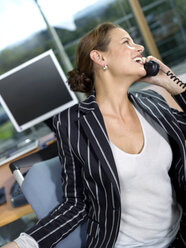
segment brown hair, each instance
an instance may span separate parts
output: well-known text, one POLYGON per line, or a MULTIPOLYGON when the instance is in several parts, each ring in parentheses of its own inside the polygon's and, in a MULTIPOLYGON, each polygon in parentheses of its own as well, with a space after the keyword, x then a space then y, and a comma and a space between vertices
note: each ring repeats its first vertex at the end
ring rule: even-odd
POLYGON ((69 72, 68 73, 68 83, 73 91, 77 91, 85 93, 88 95, 91 93, 94 88, 94 79, 93 62, 90 57, 90 52, 95 49, 101 51, 106 51, 110 41, 108 34, 112 29, 120 27, 118 25, 108 22, 99 25, 84 36, 81 39, 77 47, 76 52, 76 68, 69 72))

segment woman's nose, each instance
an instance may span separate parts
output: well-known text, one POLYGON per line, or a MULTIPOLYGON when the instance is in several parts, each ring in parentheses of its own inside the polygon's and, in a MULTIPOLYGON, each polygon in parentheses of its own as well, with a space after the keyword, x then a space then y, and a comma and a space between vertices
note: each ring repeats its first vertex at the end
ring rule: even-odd
POLYGON ((137 44, 136 43, 137 49, 137 51, 141 53, 144 51, 144 46, 137 44))

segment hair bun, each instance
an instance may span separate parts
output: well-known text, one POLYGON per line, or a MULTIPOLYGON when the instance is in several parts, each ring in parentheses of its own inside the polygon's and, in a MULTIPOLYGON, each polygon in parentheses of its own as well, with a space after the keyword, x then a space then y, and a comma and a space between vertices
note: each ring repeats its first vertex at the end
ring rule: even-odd
POLYGON ((91 93, 93 89, 93 80, 87 77, 85 73, 82 73, 77 69, 76 68, 68 72, 68 81, 67 81, 72 91, 76 91, 86 93, 91 93))

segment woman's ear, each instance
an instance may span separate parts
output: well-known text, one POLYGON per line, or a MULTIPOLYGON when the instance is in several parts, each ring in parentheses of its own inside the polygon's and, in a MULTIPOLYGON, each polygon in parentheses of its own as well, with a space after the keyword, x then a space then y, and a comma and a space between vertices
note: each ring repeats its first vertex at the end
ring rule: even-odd
POLYGON ((105 65, 105 61, 103 57, 101 52, 97 50, 92 50, 90 53, 90 58, 98 65, 102 67, 105 65))

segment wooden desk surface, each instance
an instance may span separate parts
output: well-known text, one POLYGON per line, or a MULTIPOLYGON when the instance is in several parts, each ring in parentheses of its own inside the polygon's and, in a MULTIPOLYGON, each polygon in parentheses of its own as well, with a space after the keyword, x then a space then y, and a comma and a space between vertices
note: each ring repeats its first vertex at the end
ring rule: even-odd
MULTIPOLYGON (((8 163, 1 166, 0 167, 0 187, 5 186, 6 198, 7 202, 0 206, 0 227, 7 224, 12 222, 28 214, 34 212, 29 204, 19 207, 13 208, 11 204, 10 199, 9 192, 13 182, 15 181, 14 177, 12 173, 9 168, 9 163, 8 163)), ((37 148, 32 151, 22 156, 28 155, 35 152, 39 150, 39 148, 37 148)))

